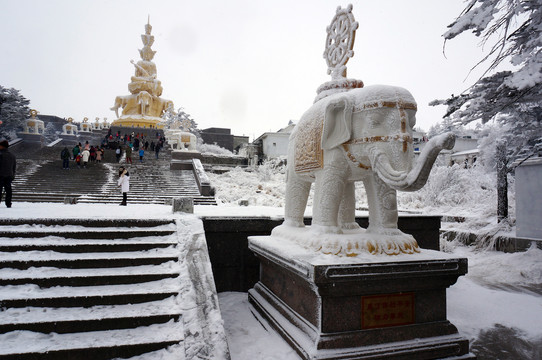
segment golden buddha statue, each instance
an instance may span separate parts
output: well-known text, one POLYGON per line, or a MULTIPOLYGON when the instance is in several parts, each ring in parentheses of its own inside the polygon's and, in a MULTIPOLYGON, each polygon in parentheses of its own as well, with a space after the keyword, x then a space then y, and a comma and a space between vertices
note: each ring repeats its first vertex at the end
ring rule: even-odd
POLYGON ((162 128, 160 124, 162 115, 167 108, 173 105, 172 101, 160 98, 163 89, 160 82, 157 78, 156 66, 152 61, 156 52, 151 49, 155 36, 151 35, 152 27, 149 23, 145 25, 145 34, 140 35, 144 46, 139 51, 141 59, 137 63, 132 60, 131 61, 135 68, 135 74, 131 78, 131 82, 127 85, 131 95, 123 96, 117 96, 115 100, 115 105, 110 109, 116 112, 117 118, 111 125, 114 126, 121 126, 151 128, 162 128), (122 114, 120 117, 117 110, 122 107, 122 114))

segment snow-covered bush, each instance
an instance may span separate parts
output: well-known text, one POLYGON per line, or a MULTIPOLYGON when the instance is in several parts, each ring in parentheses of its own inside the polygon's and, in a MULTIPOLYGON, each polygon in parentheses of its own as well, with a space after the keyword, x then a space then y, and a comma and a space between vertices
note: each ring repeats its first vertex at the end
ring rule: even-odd
POLYGON ((264 164, 253 171, 237 167, 223 174, 208 173, 212 185, 215 189, 216 200, 221 204, 230 204, 237 205, 240 200, 248 200, 249 205, 254 206, 263 206, 284 207, 285 181, 285 171, 278 168, 273 169, 273 165, 268 165, 264 164))
POLYGON ((197 149, 202 153, 221 155, 233 156, 234 154, 230 151, 215 144, 206 144, 202 142, 200 144, 198 141, 197 149))
MULTIPOLYGON (((471 225, 476 228, 481 228, 491 223, 496 223, 497 199, 496 180, 495 173, 482 166, 466 169, 458 165, 452 167, 444 166, 437 166, 433 167, 427 183, 423 188, 415 192, 398 192, 398 210, 413 211, 430 215, 447 215, 467 218, 471 225)), ((222 174, 208 174, 212 184, 216 189, 216 195, 219 203, 237 205, 239 200, 244 199, 248 200, 249 205, 257 205, 283 207, 284 203, 286 174, 286 167, 279 159, 266 162, 254 170, 237 168, 222 174)), ((356 209, 367 209, 367 198, 362 182, 356 182, 356 209)), ((515 204, 514 179, 510 176, 509 204, 512 224, 515 217, 515 204)), ((308 202, 308 206, 312 206, 312 190, 308 202)))
POLYGON ((262 165, 257 167, 255 171, 258 176, 259 180, 263 182, 267 182, 273 179, 274 175, 279 174, 285 174, 286 170, 286 163, 285 158, 275 158, 277 159, 272 159, 265 161, 262 165))
MULTIPOLYGON (((481 166, 466 169, 458 165, 450 167, 444 166, 437 166, 433 168, 426 185, 421 189, 413 193, 398 192, 398 205, 400 209, 420 211, 425 214, 435 214, 465 217, 469 219, 480 219, 479 227, 489 223, 495 223, 497 214, 497 184, 495 173, 488 171, 487 167, 481 166)), ((514 179, 509 175, 509 209, 512 223, 515 217, 515 202, 514 179)))

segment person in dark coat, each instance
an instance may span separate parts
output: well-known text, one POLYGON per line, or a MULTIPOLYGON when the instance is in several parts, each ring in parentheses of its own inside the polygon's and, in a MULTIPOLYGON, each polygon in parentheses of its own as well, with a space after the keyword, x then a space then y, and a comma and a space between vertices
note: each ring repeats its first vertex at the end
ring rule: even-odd
POLYGON ((159 141, 157 145, 156 143, 155 150, 155 156, 157 160, 159 157, 159 153, 161 149, 161 144, 159 141))
POLYGON ((2 140, 4 141, 0 141, 0 203, 2 200, 2 196, 4 189, 6 194, 5 201, 6 206, 10 208, 12 204, 12 186, 11 184, 14 179, 16 170, 16 159, 14 155, 8 150, 9 144, 7 140, 2 140))
POLYGON ((63 169, 69 169, 69 164, 70 156, 71 158, 70 152, 67 147, 64 147, 62 151, 61 150, 61 155, 60 155, 63 162, 63 169))

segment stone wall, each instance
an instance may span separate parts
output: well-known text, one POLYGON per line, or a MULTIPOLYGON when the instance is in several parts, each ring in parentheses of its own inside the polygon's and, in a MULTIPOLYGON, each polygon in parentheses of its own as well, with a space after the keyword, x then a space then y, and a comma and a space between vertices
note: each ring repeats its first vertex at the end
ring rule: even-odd
MULTIPOLYGON (((270 235, 272 229, 282 223, 282 219, 273 220, 269 218, 202 218, 216 286, 218 292, 229 291, 248 291, 259 279, 259 262, 253 253, 248 248, 248 236, 270 235)), ((421 248, 439 250, 440 216, 400 216, 398 226, 402 231, 413 235, 421 248)), ((368 227, 368 217, 357 217, 356 221, 363 227, 368 227)), ((309 225, 311 219, 307 218, 305 222, 309 225)))
POLYGON ((200 130, 200 134, 204 143, 209 144, 215 144, 230 151, 233 151, 234 145, 234 136, 230 134, 230 129, 218 128, 210 128, 206 129, 200 130))
POLYGON ((248 159, 244 157, 238 156, 219 156, 206 153, 208 154, 202 154, 201 162, 205 165, 214 165, 235 166, 248 166, 248 159))

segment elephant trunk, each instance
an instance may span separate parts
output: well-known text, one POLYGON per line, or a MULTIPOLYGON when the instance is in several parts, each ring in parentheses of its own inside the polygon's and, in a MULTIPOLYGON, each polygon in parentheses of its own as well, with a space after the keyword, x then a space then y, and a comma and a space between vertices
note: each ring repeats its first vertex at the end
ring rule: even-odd
POLYGON ((439 153, 443 149, 452 149, 455 143, 455 135, 451 133, 446 133, 432 139, 428 142, 420 155, 411 171, 398 171, 394 170, 390 163, 388 156, 382 152, 373 151, 370 157, 373 168, 379 177, 389 186, 394 189, 402 191, 414 191, 418 190, 424 186, 428 178, 431 168, 439 153))

